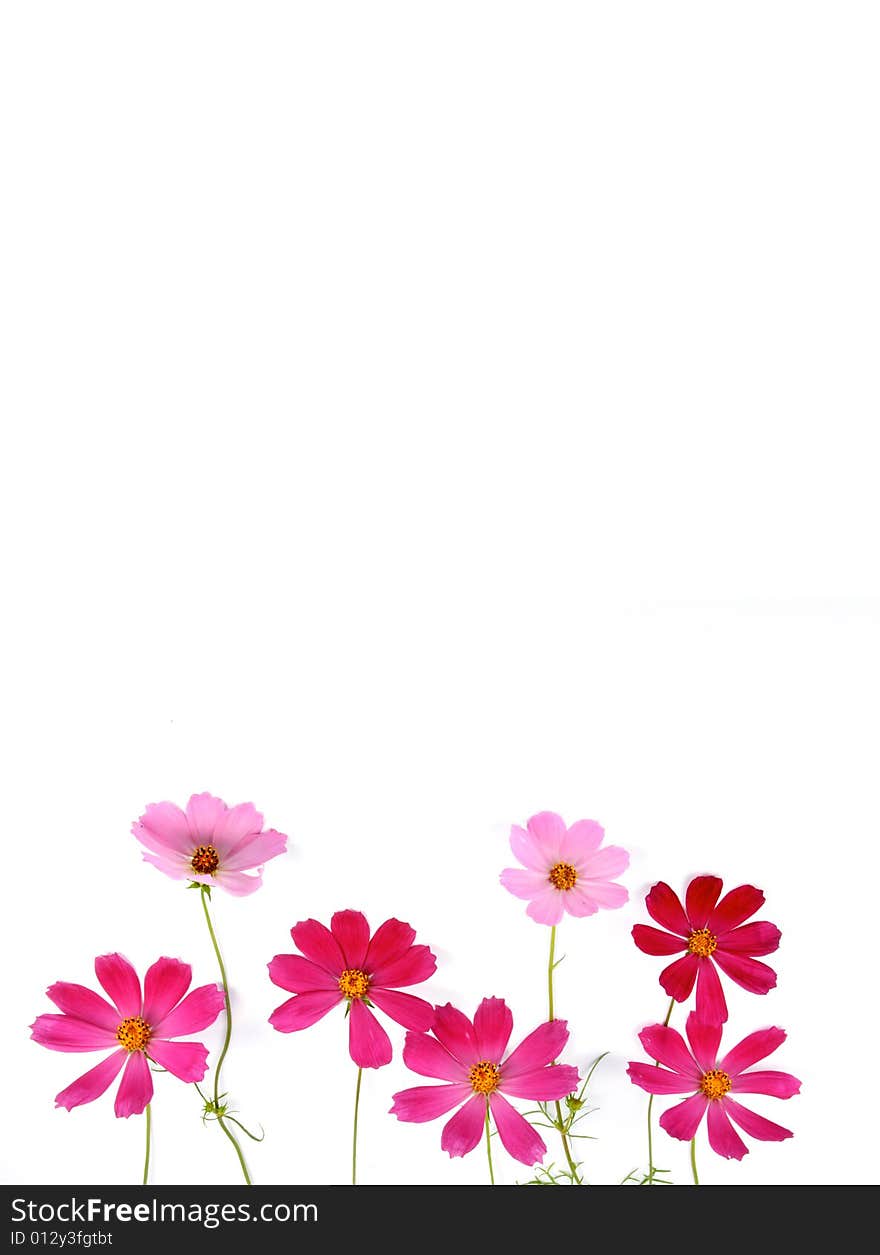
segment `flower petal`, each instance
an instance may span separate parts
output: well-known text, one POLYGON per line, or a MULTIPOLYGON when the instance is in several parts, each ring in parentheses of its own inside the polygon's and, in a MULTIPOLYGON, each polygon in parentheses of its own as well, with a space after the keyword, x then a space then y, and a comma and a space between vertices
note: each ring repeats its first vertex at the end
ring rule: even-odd
POLYGON ((424 1032, 407 1032, 403 1053, 404 1063, 410 1070, 420 1075, 462 1084, 467 1081, 468 1069, 457 1059, 435 1038, 424 1032))
POLYGON ((274 956, 268 965, 270 978, 275 985, 291 992, 300 993, 318 990, 338 990, 338 979, 322 967, 298 955, 283 954, 274 956))
POLYGON ((101 1062, 78 1078, 56 1096, 55 1103, 57 1107, 63 1107, 69 1110, 95 1100, 105 1092, 118 1074, 129 1056, 125 1050, 120 1049, 115 1051, 101 1062))
POLYGON ((416 932, 410 925, 395 918, 390 918, 378 927, 370 940, 365 961, 365 970, 372 972, 402 957, 410 948, 415 940, 416 932))
POLYGON ((141 843, 154 852, 170 851, 191 856, 195 843, 192 838, 187 818, 183 811, 172 802, 165 801, 148 805, 144 813, 132 827, 132 832, 141 843))
POLYGON ((149 1025, 154 1026, 161 1022, 180 1001, 186 993, 192 981, 192 970, 190 965, 174 958, 160 957, 146 972, 144 982, 144 1002, 143 1017, 149 1025))
POLYGON ((679 1002, 685 1001, 691 994, 698 973, 698 960, 695 955, 688 953, 675 961, 662 971, 659 978, 661 986, 668 995, 679 1002))
POLYGON ((633 1061, 628 1064, 627 1073, 633 1083, 651 1094, 671 1094, 692 1093, 697 1083, 694 1079, 684 1076, 677 1072, 671 1072, 656 1065, 633 1061))
POLYGON ((547 870, 541 871, 517 868, 506 868, 500 874, 500 882, 512 895, 525 900, 530 900, 546 890, 549 884, 547 870))
POLYGON ((140 1050, 130 1053, 115 1099, 114 1110, 117 1117, 124 1118, 142 1113, 153 1097, 153 1088, 152 1075, 145 1056, 140 1050))
POLYGON ((136 971, 128 960, 118 952, 97 957, 95 961, 95 971, 99 982, 119 1011, 122 1018, 138 1016, 142 1013, 141 987, 136 971))
POLYGON ((780 929, 771 923, 763 921, 755 921, 736 928, 729 932, 719 939, 718 950, 728 953, 746 954, 750 956, 765 955, 775 952, 778 948, 781 936, 780 929))
POLYGON ((567 833, 566 826, 561 816, 553 812, 545 811, 532 816, 528 821, 527 828, 545 858, 549 860, 548 867, 560 859, 560 850, 567 833))
POLYGON ((647 925, 637 924, 632 927, 632 936, 635 943, 642 952, 655 956, 666 955, 681 952, 687 948, 687 942, 682 938, 647 925))
POLYGON ((339 992, 315 991, 295 995, 275 1009, 269 1019, 269 1023, 278 1031, 287 1033, 301 1030, 311 1026, 322 1018, 335 1006, 342 1001, 342 996, 339 992))
POLYGON ((526 910, 527 915, 538 923, 552 926, 558 924, 561 920, 564 912, 563 899, 563 894, 550 885, 532 900, 526 910))
POLYGON ((184 1082, 196 1082, 202 1080, 207 1070, 208 1050, 202 1043, 192 1042, 173 1042, 164 1040, 152 1039, 148 1046, 148 1054, 154 1061, 184 1082))
POLYGON ((723 1102, 727 1114, 749 1135, 763 1141, 782 1141, 793 1136, 792 1131, 771 1121, 744 1107, 730 1097, 726 1097, 723 1102))
POLYGON ((448 1085, 415 1087, 395 1093, 393 1097, 393 1105, 390 1110, 400 1121, 422 1123, 435 1119, 467 1099, 472 1092, 471 1085, 458 1083, 448 1085))
POLYGON ((224 861, 247 839, 259 834, 263 827, 263 815, 257 811, 252 803, 242 803, 225 809, 220 815, 214 826, 212 843, 224 861))
POLYGON ((666 1110, 660 1117, 659 1124, 670 1136, 679 1140, 689 1141, 694 1137, 705 1112, 709 1101, 701 1092, 666 1110))
POLYGON ((407 993, 377 988, 370 988, 369 999, 393 1020, 407 1029, 419 1032, 428 1032, 432 1027, 435 1013, 433 1005, 425 1000, 407 993))
POLYGON ((206 984, 191 991, 182 1001, 160 1020, 152 1024, 154 1035, 166 1039, 189 1035, 203 1030, 213 1024, 219 1015, 225 1008, 225 995, 222 987, 216 984, 206 984))
POLYGON ((568 1041, 569 1033, 566 1020, 557 1019, 540 1025, 523 1039, 503 1063, 503 1075, 508 1080, 523 1073, 548 1065, 558 1058, 568 1041))
POLYGON ((513 1016, 504 999, 493 997, 483 999, 477 1008, 473 1022, 477 1048, 481 1059, 496 1063, 500 1063, 508 1044, 513 1026, 513 1016))
MULTIPOLYGON (((580 904, 588 904, 601 909, 616 909, 623 906, 629 899, 628 890, 622 885, 609 881, 586 879, 577 883, 564 897, 577 899, 580 904)), ((579 915, 593 913, 593 911, 573 910, 570 901, 566 900, 566 907, 571 915, 579 915)))
POLYGON ((144 861, 152 865, 165 874, 174 879, 198 879, 193 875, 190 860, 185 860, 180 856, 168 854, 168 856, 146 853, 143 856, 144 861))
POLYGON ((728 1009, 718 973, 711 958, 698 958, 698 972, 696 1002, 696 1011, 699 1018, 707 1022, 723 1023, 728 1017, 728 1009))
POLYGON ((187 804, 186 813, 194 845, 205 844, 214 844, 215 831, 227 813, 228 808, 222 800, 208 793, 194 794, 187 804))
POLYGON ((569 827, 559 847, 559 861, 569 862, 579 869, 601 844, 604 837, 604 828, 594 820, 578 820, 569 827))
POLYGON ((714 909, 723 885, 721 878, 709 875, 704 875, 693 878, 686 891, 685 908, 690 928, 696 930, 704 928, 710 915, 714 909))
POLYGON ((726 1109, 730 1100, 716 1100, 709 1103, 707 1115, 707 1128, 709 1144, 713 1151, 724 1158, 740 1160, 748 1153, 748 1149, 731 1124, 726 1109))
POLYGON ((559 892, 559 896, 562 902, 563 909, 574 918, 585 918, 598 912, 599 905, 590 892, 591 882, 583 882, 578 884, 569 890, 559 892))
POLYGON ((543 873, 545 879, 551 865, 543 853, 541 845, 532 834, 517 825, 512 825, 510 835, 510 844, 512 852, 517 859, 525 868, 543 873))
POLYGON ((95 992, 81 985, 67 982, 55 982, 46 992, 50 1000, 63 1012, 85 1022, 97 1025, 114 1033, 120 1021, 119 1012, 95 992))
POLYGON ((497 1090, 489 1096, 489 1104, 502 1144, 512 1157, 525 1165, 530 1166, 541 1161, 546 1153, 546 1145, 538 1133, 525 1119, 497 1090))
POLYGON ((777 976, 774 970, 767 965, 744 955, 733 954, 726 951, 716 950, 713 957, 718 966, 736 983, 750 992, 757 994, 765 994, 777 985, 777 976))
POLYGON ((591 880, 610 881, 614 879, 629 867, 630 859, 629 853, 622 847, 610 845, 589 854, 578 871, 578 876, 591 880))
POLYGON ((382 988, 407 986, 422 982, 430 977, 436 970, 436 957, 426 945, 415 945, 399 957, 377 968, 371 975, 371 985, 382 988))
POLYGON ((722 1034, 722 1021, 707 1022, 701 1019, 698 1013, 690 1012, 686 1022, 686 1032, 693 1055, 701 1071, 706 1072, 715 1068, 722 1034))
POLYGON ((451 1004, 436 1007, 433 1031, 435 1036, 453 1057, 457 1059, 467 1068, 480 1061, 473 1025, 465 1015, 451 1004))
POLYGON ((539 1101, 559 1100, 574 1092, 579 1084, 579 1076, 577 1068, 570 1065, 552 1064, 519 1073, 512 1077, 508 1077, 503 1068, 499 1091, 510 1096, 539 1101))
POLYGON ((781 1071, 766 1070, 760 1071, 743 1072, 732 1078, 731 1093, 753 1093, 769 1095, 782 1099, 787 1099, 799 1093, 801 1086, 800 1080, 792 1075, 781 1071))
POLYGON ((338 979, 346 965, 341 949, 329 929, 314 918, 298 922, 290 931, 296 947, 311 961, 326 969, 338 979))
POLYGON ((334 913, 331 919, 331 931, 340 948, 346 968, 363 969, 370 938, 369 923, 361 912, 354 910, 344 910, 334 913))
POLYGON ((241 871, 263 866, 267 861, 287 851, 287 836, 273 829, 269 829, 244 838, 222 862, 223 868, 228 871, 241 871))
POLYGON ((676 1029, 660 1024, 654 1024, 643 1029, 639 1034, 639 1039, 644 1049, 653 1059, 690 1080, 692 1088, 696 1088, 701 1074, 701 1070, 688 1048, 683 1037, 676 1029))
POLYGON ((653 919, 663 927, 684 937, 688 937, 691 931, 678 895, 664 882, 658 882, 652 887, 645 900, 646 908, 653 919))
POLYGON ((50 1014, 40 1015, 30 1027, 33 1040, 50 1049, 62 1052, 84 1052, 114 1048, 119 1045, 115 1032, 102 1027, 65 1014, 50 1014))
POLYGON ((470 1152, 480 1141, 484 1130, 486 1107, 486 1097, 475 1093, 444 1126, 441 1137, 441 1148, 449 1153, 450 1157, 461 1157, 470 1152))
POLYGON ((746 1069, 770 1055, 786 1040, 787 1034, 783 1029, 774 1026, 751 1033, 730 1050, 724 1058, 719 1061, 718 1067, 732 1077, 736 1077, 746 1069))
POLYGON ((349 1017, 349 1052, 353 1061, 361 1068, 378 1068, 392 1062, 392 1048, 390 1038, 369 1009, 358 999, 352 999, 349 1017))
POLYGON ((751 885, 741 885, 729 891, 718 903, 709 916, 707 925, 714 934, 719 937, 740 925, 751 916, 764 904, 765 898, 763 892, 751 885))
POLYGON ((249 896, 262 886, 262 876, 258 874, 250 875, 242 871, 228 869, 221 865, 213 877, 213 884, 234 896, 239 897, 249 896))

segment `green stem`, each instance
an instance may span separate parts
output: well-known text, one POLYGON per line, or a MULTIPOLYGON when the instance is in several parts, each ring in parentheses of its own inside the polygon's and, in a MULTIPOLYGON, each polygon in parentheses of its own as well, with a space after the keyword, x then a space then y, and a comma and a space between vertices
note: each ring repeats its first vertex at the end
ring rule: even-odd
MULTIPOLYGON (((652 1093, 649 1097, 647 1116, 648 1138, 648 1180, 649 1184, 653 1184, 653 1177, 654 1173, 653 1162, 652 1121, 652 1111, 654 1096, 652 1093)), ((664 1027, 668 1027, 674 1005, 675 1000, 671 997, 664 1023, 664 1027)), ((659 1066, 659 1062, 655 1062, 655 1066, 659 1066)))
POLYGON ((142 1184, 146 1185, 148 1180, 151 1145, 151 1106, 148 1102, 145 1109, 146 1121, 146 1149, 142 1184))
POLYGON ((358 1119, 359 1104, 362 1076, 362 1068, 358 1068, 354 1109, 352 1156, 352 1185, 356 1185, 357 1157, 358 1119))
POLYGON ((491 1137, 489 1111, 489 1104, 487 1098, 485 1114, 485 1120, 486 1142, 488 1162, 489 1169, 490 1183, 493 1187, 495 1184, 491 1147, 491 1137))
POLYGON ((697 1172, 695 1149, 696 1137, 691 1140, 691 1162, 694 1184, 698 1186, 700 1184, 697 1172))
MULTIPOLYGON (((551 926, 550 947, 548 967, 548 1002, 549 1012, 548 1017, 551 1022, 555 1019, 554 1010, 553 974, 555 965, 555 954, 556 926, 551 926)), ((555 1105, 557 1127, 560 1133, 564 1151, 572 1177, 572 1184, 578 1183, 577 1167, 573 1160, 565 1131, 560 1102, 556 1100, 555 1105)))
POLYGON ((220 1109, 220 1083, 221 1069, 229 1048, 232 1032, 231 1003, 226 972, 216 935, 212 923, 208 906, 209 886, 201 885, 200 896, 207 925, 218 964, 225 998, 226 1022, 226 1031, 223 1046, 215 1068, 214 1077, 214 1104, 217 1121, 223 1131, 234 1147, 247 1185, 252 1185, 247 1166, 240 1146, 235 1136, 226 1124, 220 1109))

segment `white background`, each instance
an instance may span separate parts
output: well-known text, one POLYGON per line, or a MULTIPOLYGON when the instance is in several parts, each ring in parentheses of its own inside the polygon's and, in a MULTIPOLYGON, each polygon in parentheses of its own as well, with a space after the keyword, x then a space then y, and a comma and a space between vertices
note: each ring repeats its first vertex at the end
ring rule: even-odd
MULTIPOLYGON (((875 1074, 878 700, 876 350, 878 330, 877 7, 869 3, 174 3, 6 3, 0 18, 4 549, 3 1176, 9 1182, 137 1182, 144 1121, 114 1119, 111 1096, 68 1115, 52 1097, 97 1057, 45 1052, 27 1034, 53 980, 92 982, 93 955, 119 948, 142 970, 162 952, 192 961, 198 983, 216 978, 197 898, 144 863, 128 828, 147 802, 204 789, 256 804, 291 840, 252 899, 215 898, 238 1020, 225 1075, 242 1118, 268 1132, 248 1154, 257 1183, 346 1180, 354 1078, 340 1013, 298 1036, 277 1035, 265 1021, 283 997, 264 972, 296 920, 346 907, 409 919, 440 960, 427 992, 471 1010, 486 993, 508 997, 520 1037, 543 1017, 547 935, 498 884, 509 826, 544 808, 599 820, 632 854, 629 907, 562 926, 557 1008, 572 1023, 571 1062, 611 1052, 596 1074, 585 1159, 590 1180, 611 1183, 645 1164, 644 1096, 625 1079, 638 1028, 665 1012, 658 960, 638 954, 628 936, 650 883, 708 872, 761 886, 782 936, 778 989, 763 999, 730 992, 732 1038, 773 1022, 791 1033, 772 1063, 803 1078, 802 1097, 753 1103, 796 1133, 730 1164, 699 1147, 706 1182, 866 1182, 877 1178, 866 1108, 875 1074)), ((405 1127, 386 1114, 392 1092, 413 1081, 398 1059, 364 1083, 360 1174, 364 1182, 483 1182, 484 1151, 451 1162, 439 1147, 441 1123, 405 1127)), ((219 1131, 202 1128, 192 1090, 157 1077, 154 1182, 236 1182, 238 1165, 219 1131)), ((687 1182, 687 1147, 658 1134, 658 1161, 687 1182)), ((528 1175, 499 1152, 501 1180, 528 1175)))

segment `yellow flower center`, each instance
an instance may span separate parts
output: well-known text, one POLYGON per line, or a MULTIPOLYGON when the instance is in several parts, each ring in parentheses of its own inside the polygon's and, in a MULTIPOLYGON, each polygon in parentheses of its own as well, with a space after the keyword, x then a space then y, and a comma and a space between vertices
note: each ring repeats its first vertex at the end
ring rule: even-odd
POLYGON ((488 1061, 482 1061, 469 1068, 469 1080, 475 1093, 487 1095, 495 1091, 500 1083, 500 1069, 498 1065, 488 1061))
POLYGON ((714 934, 706 927, 691 932, 688 942, 688 952, 699 957, 709 957, 716 950, 718 942, 714 934))
POLYGON ((715 1100, 723 1098, 731 1088, 731 1080, 728 1074, 718 1069, 713 1069, 703 1075, 700 1082, 700 1090, 709 1100, 715 1100))
POLYGON ((124 1018, 116 1029, 116 1037, 123 1048, 130 1053, 143 1050, 151 1039, 152 1032, 150 1027, 141 1016, 124 1018))
POLYGON ((352 968, 344 970, 338 979, 338 986, 341 993, 348 999, 361 999, 367 994, 370 983, 369 978, 365 972, 359 969, 352 968))
POLYGON ((219 856, 216 849, 211 845, 198 845, 192 855, 191 866, 195 872, 201 874, 213 874, 219 866, 219 856))
POLYGON ((564 891, 573 888, 577 881, 577 873, 574 866, 565 862, 558 862, 549 871, 549 882, 559 891, 564 891))

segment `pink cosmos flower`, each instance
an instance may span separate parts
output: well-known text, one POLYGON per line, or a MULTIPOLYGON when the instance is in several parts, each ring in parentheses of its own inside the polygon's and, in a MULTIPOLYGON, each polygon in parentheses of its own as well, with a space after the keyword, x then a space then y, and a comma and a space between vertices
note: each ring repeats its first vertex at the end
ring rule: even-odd
POLYGON ((57 1095, 55 1105, 69 1110, 101 1097, 124 1067, 114 1107, 117 1118, 142 1113, 154 1094, 148 1058, 185 1082, 201 1081, 207 1068, 207 1048, 200 1043, 174 1041, 170 1039, 201 1031, 213 1023, 225 1005, 223 989, 213 984, 198 987, 185 997, 192 980, 191 966, 174 958, 160 957, 146 972, 143 992, 135 969, 120 953, 112 953, 95 958, 95 975, 112 1002, 80 984, 57 982, 46 993, 63 1014, 41 1014, 31 1026, 33 1040, 48 1048, 64 1052, 113 1051, 110 1055, 57 1095))
POLYGON ((148 805, 145 812, 132 827, 133 834, 148 849, 143 858, 170 877, 210 886, 216 885, 236 896, 249 895, 261 886, 263 864, 286 850, 287 836, 274 830, 263 830, 263 817, 250 802, 228 807, 222 800, 207 793, 192 795, 184 812, 172 802, 165 801, 148 805), (256 870, 256 875, 244 874, 256 870))
POLYGON ((510 842, 513 853, 525 869, 505 869, 500 876, 501 884, 517 897, 528 900, 527 914, 538 923, 554 926, 559 924, 565 911, 576 918, 591 915, 602 909, 620 908, 628 899, 627 889, 613 882, 629 865, 629 855, 623 848, 615 846, 599 848, 604 836, 604 829, 593 820, 579 820, 567 828, 562 818, 553 812, 542 812, 529 819, 525 830, 515 825, 511 827, 510 842))
POLYGON ((475 1148, 484 1132, 487 1103, 502 1143, 512 1157, 529 1166, 541 1161, 547 1150, 541 1136, 502 1095, 536 1101, 560 1100, 575 1090, 579 1081, 576 1067, 554 1064, 569 1038, 566 1020, 552 1020, 537 1027, 509 1054, 505 1054, 513 1027, 513 1015, 502 998, 483 998, 472 1021, 450 1004, 437 1008, 432 1033, 407 1033, 403 1057, 407 1067, 420 1075, 440 1079, 447 1084, 412 1088, 394 1094, 391 1112, 404 1122, 427 1122, 461 1107, 442 1129, 441 1146, 452 1157, 463 1156, 475 1148))
POLYGON ((349 1021, 349 1053, 359 1068, 378 1068, 391 1062, 392 1048, 389 1037, 369 1008, 377 1007, 405 1028, 426 1031, 433 1022, 434 1008, 425 1000, 397 990, 401 986, 410 986, 426 980, 436 971, 436 958, 426 945, 413 945, 416 933, 409 925, 394 918, 385 921, 371 937, 369 925, 363 913, 345 909, 332 915, 330 930, 314 919, 298 922, 291 930, 292 938, 303 956, 286 954, 276 955, 268 965, 272 982, 295 995, 273 1011, 269 1021, 279 1032, 296 1032, 314 1024, 344 1000, 349 1021))
POLYGON ((787 1099, 799 1093, 800 1081, 789 1073, 768 1070, 746 1071, 776 1050, 787 1037, 782 1029, 774 1027, 751 1033, 721 1059, 717 1058, 723 1025, 702 1022, 696 1012, 689 1013, 686 1029, 690 1050, 679 1032, 658 1023, 643 1030, 638 1036, 647 1053, 665 1067, 632 1061, 627 1068, 631 1081, 651 1094, 691 1094, 686 1100, 662 1113, 659 1123, 671 1137, 690 1142, 705 1115, 710 1146, 719 1156, 741 1160, 749 1150, 731 1124, 731 1120, 752 1137, 765 1141, 781 1141, 793 1136, 792 1132, 743 1107, 731 1096, 735 1094, 758 1094, 787 1099))
POLYGON ((727 1004, 715 964, 737 984, 751 993, 765 994, 777 984, 776 972, 752 956, 770 954, 778 948, 781 932, 773 923, 759 921, 743 924, 765 901, 764 894, 754 886, 742 885, 730 891, 718 902, 723 882, 715 876, 698 876, 687 887, 684 908, 675 892, 664 881, 655 884, 645 899, 648 912, 666 931, 639 924, 633 927, 632 936, 640 950, 654 956, 687 952, 660 973, 660 983, 668 995, 679 1002, 686 1001, 697 982, 696 1012, 706 1022, 723 1022, 728 1018, 727 1004))

